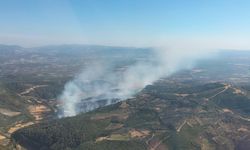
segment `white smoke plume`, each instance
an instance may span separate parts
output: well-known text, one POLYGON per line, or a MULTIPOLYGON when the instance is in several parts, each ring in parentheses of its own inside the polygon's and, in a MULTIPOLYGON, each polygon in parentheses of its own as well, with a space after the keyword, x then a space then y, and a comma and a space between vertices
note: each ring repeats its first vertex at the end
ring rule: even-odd
POLYGON ((192 67, 198 59, 203 58, 208 56, 208 52, 200 49, 192 50, 184 49, 186 50, 170 49, 172 50, 167 49, 159 48, 154 50, 147 61, 140 61, 132 65, 128 66, 122 71, 116 71, 113 62, 107 62, 104 60, 94 63, 86 68, 77 76, 71 81, 66 84, 64 90, 62 94, 59 98, 62 102, 63 105, 62 108, 63 113, 61 117, 73 116, 81 112, 86 112, 94 109, 100 106, 104 105, 108 105, 118 101, 125 100, 130 97, 131 97, 137 92, 141 90, 147 85, 151 84, 160 78, 168 76, 182 69, 187 69, 192 67))

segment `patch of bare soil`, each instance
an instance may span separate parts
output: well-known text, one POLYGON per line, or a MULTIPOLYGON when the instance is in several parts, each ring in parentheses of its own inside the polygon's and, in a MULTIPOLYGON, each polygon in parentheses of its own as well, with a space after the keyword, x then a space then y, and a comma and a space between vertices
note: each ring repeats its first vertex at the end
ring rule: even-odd
POLYGON ((29 126, 34 124, 34 122, 28 122, 26 123, 19 123, 17 124, 13 127, 9 128, 8 133, 11 134, 19 129, 29 126))
POLYGON ((5 146, 7 146, 9 144, 10 140, 6 137, 5 136, 0 134, 0 145, 5 146))
POLYGON ((249 132, 249 130, 245 128, 242 127, 240 128, 236 131, 243 132, 249 132))
POLYGON ((223 108, 225 109, 222 109, 224 113, 229 113, 234 114, 233 111, 229 110, 231 109, 223 108))
POLYGON ((189 94, 179 93, 175 93, 175 96, 181 97, 185 97, 189 96, 189 94))
POLYGON ((129 133, 119 134, 115 133, 108 136, 100 137, 99 136, 96 140, 96 142, 104 141, 102 140, 118 141, 126 141, 131 139, 132 138, 144 138, 150 135, 150 131, 146 130, 137 130, 133 129, 128 132, 129 133))
POLYGON ((17 112, 6 109, 2 108, 0 108, 0 113, 7 116, 12 117, 22 114, 19 112, 17 112))
POLYGON ((39 121, 43 119, 43 114, 47 112, 50 112, 51 110, 49 108, 42 104, 38 104, 40 105, 30 105, 28 108, 29 111, 31 115, 33 115, 35 119, 35 121, 39 121))
POLYGON ((98 137, 96 140, 96 142, 99 142, 104 140, 115 141, 126 141, 130 140, 130 138, 128 134, 111 134, 111 135, 103 137, 98 137))
POLYGON ((96 140, 96 142, 99 142, 104 140, 108 140, 108 136, 104 137, 98 137, 96 140))
POLYGON ((92 117, 91 116, 91 120, 100 120, 109 119, 115 117, 120 120, 126 120, 128 118, 128 114, 126 113, 116 114, 110 113, 112 114, 98 114, 92 117))
POLYGON ((132 129, 134 130, 130 130, 129 133, 132 138, 143 138, 147 137, 150 133, 150 131, 146 130, 138 130, 132 129))
POLYGON ((6 139, 6 137, 0 134, 0 140, 6 139))
POLYGON ((245 94, 241 89, 233 88, 234 90, 235 91, 232 93, 237 94, 245 95, 245 94))

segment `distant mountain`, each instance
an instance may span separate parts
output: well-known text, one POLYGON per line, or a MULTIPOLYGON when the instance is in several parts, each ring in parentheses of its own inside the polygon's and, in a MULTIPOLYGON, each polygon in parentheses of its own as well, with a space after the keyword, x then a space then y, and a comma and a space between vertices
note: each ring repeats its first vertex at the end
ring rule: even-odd
POLYGON ((5 54, 11 55, 12 53, 12 55, 18 52, 19 52, 25 48, 15 45, 6 45, 0 44, 0 55, 7 55, 5 54))
POLYGON ((10 45, 0 44, 0 49, 4 50, 17 49, 22 49, 23 47, 16 45, 10 45))

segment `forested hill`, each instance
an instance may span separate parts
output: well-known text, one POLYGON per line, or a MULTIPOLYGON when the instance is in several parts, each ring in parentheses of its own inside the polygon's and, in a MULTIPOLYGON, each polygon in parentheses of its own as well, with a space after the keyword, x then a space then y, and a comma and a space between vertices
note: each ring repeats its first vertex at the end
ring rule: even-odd
POLYGON ((164 79, 159 81, 153 85, 148 86, 134 98, 84 114, 77 115, 77 116, 38 124, 19 130, 12 135, 12 139, 16 144, 20 144, 29 149, 57 150, 62 149, 107 150, 141 150, 152 149, 156 150, 167 149, 226 149, 246 150, 250 148, 249 139, 250 141, 250 115, 250 100, 248 97, 249 88, 236 87, 227 83, 202 83, 187 79, 182 81, 164 79))

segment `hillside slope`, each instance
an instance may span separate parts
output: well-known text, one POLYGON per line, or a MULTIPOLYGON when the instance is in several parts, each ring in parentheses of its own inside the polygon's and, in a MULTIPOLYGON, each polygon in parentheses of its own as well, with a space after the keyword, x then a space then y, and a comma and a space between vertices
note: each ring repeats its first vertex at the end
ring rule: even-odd
POLYGON ((154 150, 175 149, 179 150, 188 149, 223 149, 228 150, 233 149, 242 150, 246 150, 250 148, 249 139, 250 141, 250 118, 249 111, 250 101, 247 90, 236 87, 226 83, 202 83, 192 80, 178 81, 165 79, 159 81, 153 85, 149 85, 134 98, 84 114, 77 115, 77 116, 38 124, 16 131, 11 137, 16 144, 20 144, 28 149, 48 149, 55 150, 59 149, 112 150, 124 150, 128 149, 143 150, 149 149, 154 150))
POLYGON ((119 67, 122 67, 140 60, 149 56, 149 49, 104 46, 86 45, 59 45, 39 47, 28 48, 12 45, 0 45, 0 149, 13 149, 10 140, 10 135, 15 131, 19 129, 39 122, 45 120, 49 120, 57 116, 58 105, 57 97, 62 93, 65 84, 73 78, 82 69, 90 65, 91 63, 101 59, 101 58, 118 62, 120 62, 115 64, 119 67))

